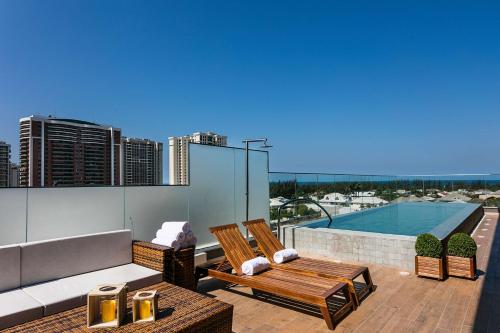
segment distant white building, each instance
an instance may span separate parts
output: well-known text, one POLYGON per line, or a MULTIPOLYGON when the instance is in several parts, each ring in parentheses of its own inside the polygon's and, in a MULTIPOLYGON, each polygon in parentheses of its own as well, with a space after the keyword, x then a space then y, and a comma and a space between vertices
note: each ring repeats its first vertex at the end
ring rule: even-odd
POLYGON ((353 197, 351 203, 354 204, 360 204, 373 206, 377 206, 381 205, 386 204, 389 202, 385 200, 378 197, 353 197))
POLYGON ((287 201, 289 200, 285 198, 280 196, 281 197, 271 198, 270 201, 270 207, 273 208, 277 208, 279 207, 287 201))
POLYGON ((375 191, 363 191, 361 192, 354 192, 355 196, 364 197, 371 197, 375 196, 375 191))
POLYGON ((436 200, 442 202, 467 202, 471 200, 471 198, 460 193, 456 192, 450 192, 436 200))
POLYGON ((487 200, 489 198, 500 198, 500 190, 498 190, 494 192, 490 192, 489 194, 479 195, 479 199, 483 200, 487 200))
POLYGON ((348 202, 349 202, 349 197, 343 194, 335 192, 327 194, 326 194, 319 202, 323 204, 344 204, 348 202))
POLYGON ((169 137, 169 183, 173 185, 187 185, 189 182, 189 143, 194 143, 219 146, 227 146, 227 136, 220 135, 212 132, 197 132, 190 135, 175 137, 169 137))
POLYGON ((479 195, 488 195, 492 193, 492 191, 487 189, 481 189, 474 191, 474 194, 479 195))
POLYGON ((396 189, 396 194, 401 195, 410 195, 411 192, 404 189, 398 189, 397 191, 396 189))

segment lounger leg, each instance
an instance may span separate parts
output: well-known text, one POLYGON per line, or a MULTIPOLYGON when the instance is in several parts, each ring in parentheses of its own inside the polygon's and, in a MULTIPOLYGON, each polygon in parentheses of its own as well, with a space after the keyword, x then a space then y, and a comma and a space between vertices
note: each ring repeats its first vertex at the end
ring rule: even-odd
POLYGON ((325 304, 324 306, 320 306, 320 309, 324 319, 327 325, 328 329, 333 330, 335 329, 335 322, 332 315, 330 313, 327 305, 325 300, 325 304))
POLYGON ((356 310, 357 305, 356 304, 357 296, 354 292, 354 295, 348 288, 344 288, 342 291, 346 300, 346 305, 347 305, 351 304, 352 309, 355 310, 356 310))
POLYGON ((374 290, 373 282, 372 282, 370 274, 368 268, 367 270, 363 272, 363 277, 367 286, 372 293, 374 290))
MULTIPOLYGON (((360 303, 359 299, 354 286, 354 282, 352 280, 348 285, 348 291, 350 294, 351 299, 352 297, 353 303, 353 310, 356 310, 360 303)), ((347 297, 346 300, 347 302, 347 297)))

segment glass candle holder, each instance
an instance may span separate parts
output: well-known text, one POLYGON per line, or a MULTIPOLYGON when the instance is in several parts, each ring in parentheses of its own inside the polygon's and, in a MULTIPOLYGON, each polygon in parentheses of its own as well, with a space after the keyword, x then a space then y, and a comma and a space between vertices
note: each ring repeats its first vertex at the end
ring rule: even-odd
POLYGON ((137 292, 133 298, 132 302, 133 322, 148 322, 156 320, 156 315, 158 308, 158 300, 159 294, 154 290, 149 291, 141 291, 137 292))
POLYGON ((103 298, 100 300, 101 312, 101 321, 104 322, 109 322, 115 320, 117 316, 116 309, 117 311, 116 303, 116 299, 114 298, 103 298))
POLYGON ((151 316, 152 315, 151 310, 151 301, 149 300, 141 300, 139 304, 139 316, 141 320, 149 319, 151 316))

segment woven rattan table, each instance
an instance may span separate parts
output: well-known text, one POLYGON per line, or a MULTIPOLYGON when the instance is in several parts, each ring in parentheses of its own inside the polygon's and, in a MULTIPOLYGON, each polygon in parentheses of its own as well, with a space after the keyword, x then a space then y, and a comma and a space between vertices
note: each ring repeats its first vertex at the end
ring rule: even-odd
MULTIPOLYGON (((128 310, 127 317, 119 328, 108 329, 105 331, 122 332, 213 332, 230 333, 232 329, 232 320, 233 306, 206 296, 163 282, 141 290, 157 290, 160 295, 158 306, 159 310, 157 321, 146 323, 132 323, 131 308, 131 300, 137 291, 128 292, 128 310)), ((86 323, 86 306, 77 308, 43 318, 8 329, 2 332, 95 332, 100 330, 88 329, 86 323)))

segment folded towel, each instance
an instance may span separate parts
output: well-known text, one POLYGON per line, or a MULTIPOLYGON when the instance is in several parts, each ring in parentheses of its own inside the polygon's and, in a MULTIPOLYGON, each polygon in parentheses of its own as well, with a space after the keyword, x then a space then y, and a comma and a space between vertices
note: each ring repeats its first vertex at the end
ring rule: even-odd
POLYGON ((173 231, 161 229, 159 229, 156 233, 156 238, 157 238, 174 241, 175 240, 181 243, 184 242, 186 235, 184 232, 180 231, 173 231))
POLYGON ((177 231, 181 231, 185 233, 189 232, 191 229, 190 223, 186 221, 179 222, 177 221, 168 221, 170 222, 165 222, 161 225, 163 230, 177 231))
POLYGON ((181 247, 181 243, 175 240, 171 241, 166 240, 158 238, 154 238, 152 241, 152 243, 156 244, 170 247, 174 249, 174 251, 178 251, 181 247))
POLYGON ((268 268, 270 264, 270 263, 266 258, 262 257, 257 257, 252 259, 251 259, 244 262, 241 267, 242 270, 245 275, 253 275, 258 273, 268 268))
POLYGON ((189 232, 185 234, 185 239, 182 247, 186 247, 195 246, 197 242, 197 238, 194 235, 192 231, 189 231, 189 232))
POLYGON ((281 250, 274 253, 273 258, 274 262, 279 264, 285 262, 289 261, 293 259, 298 258, 298 253, 295 249, 291 248, 286 248, 288 249, 281 250))

